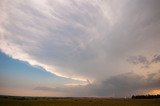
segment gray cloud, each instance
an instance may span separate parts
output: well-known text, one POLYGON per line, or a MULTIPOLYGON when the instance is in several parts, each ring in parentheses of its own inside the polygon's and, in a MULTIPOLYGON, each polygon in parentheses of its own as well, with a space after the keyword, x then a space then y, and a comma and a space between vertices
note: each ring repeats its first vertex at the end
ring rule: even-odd
POLYGON ((143 94, 145 90, 146 91, 154 88, 160 88, 160 83, 159 85, 160 79, 160 72, 156 73, 148 74, 146 78, 145 76, 132 73, 128 73, 119 75, 118 76, 114 76, 110 78, 105 81, 103 81, 101 86, 99 87, 97 91, 100 91, 98 92, 94 91, 97 93, 96 95, 104 96, 107 95, 118 97, 131 96, 131 95, 140 93, 143 94))
POLYGON ((152 64, 156 64, 160 62, 160 55, 158 54, 153 55, 155 56, 151 56, 150 55, 151 59, 149 59, 146 57, 141 55, 135 56, 131 56, 128 58, 127 59, 128 62, 132 64, 137 65, 141 64, 143 69, 145 66, 145 68, 149 68, 152 64))
POLYGON ((53 91, 54 93, 54 91, 58 92, 62 92, 64 90, 60 90, 62 89, 57 87, 55 88, 47 87, 43 87, 39 86, 39 87, 34 88, 34 90, 38 90, 47 91, 53 91))
POLYGON ((151 73, 146 76, 140 75, 133 73, 132 72, 119 75, 115 76, 113 76, 105 80, 100 83, 89 84, 84 86, 78 85, 77 86, 61 87, 52 88, 48 87, 38 87, 34 88, 34 90, 38 90, 56 92, 68 92, 68 95, 66 96, 100 96, 117 97, 126 97, 124 96, 131 97, 132 95, 139 94, 144 94, 145 92, 156 88, 157 89, 159 89, 160 87, 160 71, 157 72, 159 73, 151 73))
POLYGON ((146 57, 140 55, 138 56, 132 56, 127 59, 127 61, 131 63, 136 65, 141 63, 142 64, 146 65, 150 63, 149 62, 146 57))
POLYGON ((151 62, 153 63, 157 63, 160 62, 160 55, 156 54, 156 56, 155 54, 151 62))

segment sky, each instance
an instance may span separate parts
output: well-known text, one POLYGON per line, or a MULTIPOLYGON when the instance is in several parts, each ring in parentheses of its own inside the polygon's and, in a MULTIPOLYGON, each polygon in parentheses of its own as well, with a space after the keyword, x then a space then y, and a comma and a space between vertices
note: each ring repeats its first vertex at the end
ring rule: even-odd
POLYGON ((160 94, 160 5, 160 0, 78 0, 1 0, 0 3, 0 79, 0 95, 32 96, 56 96, 89 97, 93 96, 98 97, 131 97, 132 95, 143 94, 160 94))

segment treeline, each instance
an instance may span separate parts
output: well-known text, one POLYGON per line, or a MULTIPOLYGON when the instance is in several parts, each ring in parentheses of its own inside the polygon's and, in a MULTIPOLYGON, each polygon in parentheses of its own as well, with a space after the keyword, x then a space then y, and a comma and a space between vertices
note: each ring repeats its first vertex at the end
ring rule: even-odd
POLYGON ((160 100, 160 95, 159 94, 157 95, 135 95, 137 96, 133 95, 132 98, 133 99, 158 99, 159 98, 160 100))

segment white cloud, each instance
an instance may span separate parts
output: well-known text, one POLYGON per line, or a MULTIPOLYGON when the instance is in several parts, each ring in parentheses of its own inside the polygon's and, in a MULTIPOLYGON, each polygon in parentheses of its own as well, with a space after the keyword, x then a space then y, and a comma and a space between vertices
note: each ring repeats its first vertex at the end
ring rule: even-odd
POLYGON ((159 54, 160 36, 159 37, 160 29, 160 17, 159 0, 148 1, 150 0, 142 1, 130 1, 126 0, 118 1, 115 0, 111 1, 106 0, 102 1, 92 0, 83 1, 79 0, 72 0, 68 1, 64 0, 42 0, 41 2, 37 0, 14 0, 12 1, 2 1, 0 9, 0 50, 15 59, 25 61, 32 65, 37 65, 42 67, 48 71, 59 76, 74 79, 86 81, 88 80, 93 81, 100 81, 110 77, 111 76, 129 72, 132 70, 140 74, 141 68, 137 68, 132 64, 128 64, 127 58, 131 56, 143 55, 149 57, 153 54, 159 54))

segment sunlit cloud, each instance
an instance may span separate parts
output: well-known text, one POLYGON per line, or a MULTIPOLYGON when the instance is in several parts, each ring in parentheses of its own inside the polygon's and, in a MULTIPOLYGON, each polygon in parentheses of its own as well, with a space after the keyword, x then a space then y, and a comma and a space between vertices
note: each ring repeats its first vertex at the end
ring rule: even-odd
POLYGON ((145 94, 155 95, 160 94, 160 89, 153 89, 151 90, 145 94))

